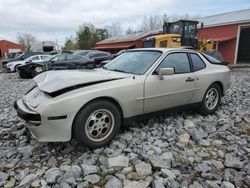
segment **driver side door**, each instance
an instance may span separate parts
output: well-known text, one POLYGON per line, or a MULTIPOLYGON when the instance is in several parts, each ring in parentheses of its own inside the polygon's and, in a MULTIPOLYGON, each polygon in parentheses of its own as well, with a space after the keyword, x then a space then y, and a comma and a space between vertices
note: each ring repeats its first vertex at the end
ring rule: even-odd
POLYGON ((175 53, 171 53, 167 55, 154 71, 152 74, 148 75, 145 81, 145 86, 144 109, 144 113, 148 113, 162 110, 183 105, 187 104, 192 103, 195 86, 195 76, 191 68, 189 60, 187 53, 183 52, 177 52, 175 53), (165 75, 161 81, 159 78, 159 70, 162 68, 174 68, 176 74, 170 75, 165 75))

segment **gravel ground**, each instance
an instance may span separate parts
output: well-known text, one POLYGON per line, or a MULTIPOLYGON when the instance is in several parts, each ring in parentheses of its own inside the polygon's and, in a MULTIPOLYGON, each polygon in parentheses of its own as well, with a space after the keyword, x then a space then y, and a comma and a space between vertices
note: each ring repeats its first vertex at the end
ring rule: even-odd
POLYGON ((23 125, 22 120, 18 118, 12 106, 14 101, 22 96, 34 83, 30 80, 21 80, 14 74, 0 73, 0 187, 74 187, 81 188, 85 187, 128 188, 136 188, 151 187, 155 188, 172 187, 188 187, 192 188, 209 187, 216 188, 250 187, 250 69, 239 69, 232 72, 233 85, 222 100, 222 104, 214 115, 203 116, 191 111, 168 114, 133 125, 117 136, 110 146, 92 151, 78 145, 74 140, 67 143, 40 143, 33 139, 28 131, 23 125))

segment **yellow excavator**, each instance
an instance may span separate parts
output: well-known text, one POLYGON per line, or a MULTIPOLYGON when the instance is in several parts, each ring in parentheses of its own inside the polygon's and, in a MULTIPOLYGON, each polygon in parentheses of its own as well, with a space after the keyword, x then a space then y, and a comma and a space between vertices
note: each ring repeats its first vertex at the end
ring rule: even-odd
POLYGON ((212 53, 217 55, 213 55, 215 56, 220 56, 218 59, 223 60, 222 56, 218 54, 216 48, 216 44, 215 42, 211 40, 207 40, 206 38, 199 40, 198 41, 197 32, 198 34, 197 26, 199 22, 198 21, 188 20, 178 20, 180 21, 172 22, 164 22, 163 29, 163 34, 162 34, 144 39, 143 43, 143 47, 146 48, 158 47, 162 48, 167 47, 167 48, 178 47, 188 48, 197 50, 201 52, 204 52, 212 54, 212 53))

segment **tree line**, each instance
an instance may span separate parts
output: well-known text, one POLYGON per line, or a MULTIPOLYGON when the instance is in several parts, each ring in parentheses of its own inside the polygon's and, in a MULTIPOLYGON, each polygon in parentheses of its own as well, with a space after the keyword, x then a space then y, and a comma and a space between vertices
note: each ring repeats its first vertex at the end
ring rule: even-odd
MULTIPOLYGON (((196 15, 191 15, 187 14, 183 15, 173 15, 169 16, 166 14, 162 15, 153 15, 144 17, 139 25, 135 27, 129 26, 124 30, 120 22, 114 22, 109 25, 106 25, 100 28, 91 23, 84 23, 78 27, 78 31, 76 31, 75 37, 71 36, 66 38, 63 50, 75 50, 80 49, 82 50, 91 49, 96 46, 96 43, 105 39, 112 37, 117 37, 123 35, 128 35, 130 34, 145 31, 162 30, 164 22, 171 22, 176 21, 182 19, 193 20, 197 20, 202 16, 196 15)), ((19 43, 25 45, 30 49, 31 45, 37 40, 32 34, 26 33, 19 33, 17 38, 19 43)))
POLYGON ((128 28, 123 31, 122 26, 120 22, 114 22, 109 25, 104 26, 103 28, 99 28, 95 27, 92 23, 85 23, 80 26, 79 25, 79 29, 76 33, 76 37, 75 38, 71 37, 67 38, 66 39, 65 45, 63 49, 66 50, 83 49, 90 49, 96 46, 96 43, 102 40, 112 37, 117 37, 123 35, 128 35, 130 34, 144 31, 145 32, 147 31, 162 30, 162 29, 164 22, 171 22, 181 20, 179 19, 196 20, 200 18, 200 16, 198 15, 191 15, 187 14, 183 15, 175 15, 169 16, 166 14, 162 15, 157 15, 145 16, 142 20, 140 25, 135 28, 131 27, 133 26, 128 26, 128 28))

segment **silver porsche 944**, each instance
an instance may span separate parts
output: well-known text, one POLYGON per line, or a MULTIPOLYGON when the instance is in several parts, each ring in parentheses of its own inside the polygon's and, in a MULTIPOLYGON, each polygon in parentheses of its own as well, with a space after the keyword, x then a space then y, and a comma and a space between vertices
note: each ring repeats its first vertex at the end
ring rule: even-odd
POLYGON ((222 97, 231 84, 230 74, 230 69, 221 62, 209 56, 193 50, 183 49, 136 49, 127 51, 110 62, 101 68, 88 70, 77 70, 51 71, 43 73, 34 78, 36 86, 29 91, 19 100, 15 102, 15 107, 19 116, 26 121, 25 125, 39 142, 55 142, 68 141, 74 137, 80 143, 89 148, 96 148, 108 145, 119 131, 122 125, 128 124, 136 119, 150 115, 168 110, 190 106, 195 107, 204 115, 212 113, 216 111, 222 97))

